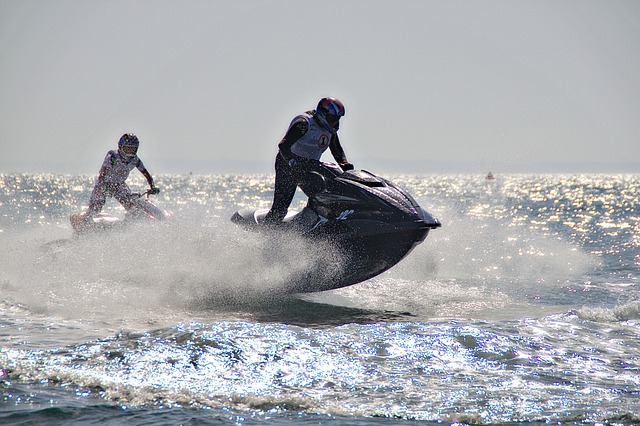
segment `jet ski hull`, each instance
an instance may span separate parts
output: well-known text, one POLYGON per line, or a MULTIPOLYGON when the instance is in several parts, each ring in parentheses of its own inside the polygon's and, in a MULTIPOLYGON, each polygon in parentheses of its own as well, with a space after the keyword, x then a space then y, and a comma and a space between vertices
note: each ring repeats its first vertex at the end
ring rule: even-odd
MULTIPOLYGON (((362 236, 347 238, 337 242, 343 256, 343 265, 338 275, 330 282, 324 282, 314 283, 315 287, 324 290, 335 289, 352 285, 368 280, 386 271, 394 266, 404 258, 422 241, 426 238, 429 230, 407 229, 362 236)), ((303 292, 315 291, 310 282, 304 282, 297 287, 303 292)))
POLYGON ((332 290, 356 284, 372 278, 388 270, 402 260, 418 245, 425 240, 431 230, 440 226, 439 222, 424 211, 419 212, 426 217, 410 221, 392 223, 378 222, 369 219, 345 218, 340 220, 323 222, 322 218, 318 218, 307 206, 303 211, 289 213, 282 224, 275 228, 264 226, 263 220, 268 210, 262 209, 243 209, 236 212, 230 220, 249 229, 278 235, 278 242, 283 240, 279 238, 282 233, 291 232, 310 240, 330 244, 339 254, 340 264, 335 266, 334 272, 326 271, 324 264, 318 266, 318 270, 306 270, 302 276, 292 279, 285 290, 289 293, 308 293, 332 290))
POLYGON ((384 272, 399 262, 427 237, 430 230, 441 226, 440 222, 421 207, 416 202, 405 190, 385 179, 363 170, 355 170, 344 172, 334 164, 320 162, 318 167, 308 173, 306 182, 300 182, 300 187, 309 197, 307 205, 301 212, 288 214, 281 224, 265 226, 264 220, 267 210, 244 209, 236 212, 230 220, 251 229, 277 233, 290 232, 306 238, 330 244, 340 252, 340 265, 336 265, 335 273, 328 274, 325 266, 320 265, 317 271, 305 271, 304 275, 292 281, 287 290, 291 292, 314 292, 335 289, 355 284, 369 279, 384 272))
POLYGON ((79 213, 73 214, 70 218, 70 222, 76 235, 95 232, 100 232, 121 229, 129 224, 143 222, 151 223, 155 222, 168 220, 172 218, 172 213, 157 206, 148 200, 138 199, 133 207, 121 218, 105 213, 100 213, 91 218, 91 220, 85 220, 85 213, 79 213))

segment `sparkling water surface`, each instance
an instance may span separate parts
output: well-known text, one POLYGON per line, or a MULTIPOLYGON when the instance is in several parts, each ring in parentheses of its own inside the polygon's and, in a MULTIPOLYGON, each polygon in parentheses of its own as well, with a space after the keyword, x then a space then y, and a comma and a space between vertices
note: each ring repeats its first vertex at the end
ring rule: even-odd
MULTIPOLYGON (((400 264, 373 280, 335 291, 298 296, 282 294, 288 279, 329 258, 339 263, 339 252, 298 239, 277 241, 235 227, 228 219, 240 207, 268 207, 272 197, 272 175, 159 175, 157 204, 174 212, 174 221, 73 239, 68 217, 87 207, 93 176, 4 174, 0 182, 0 424, 52 424, 298 424, 495 423, 628 424, 640 422, 640 175, 498 175, 494 182, 477 175, 385 175, 409 191, 420 204, 444 224, 400 264)), ((104 209, 119 216, 124 211, 111 199, 104 209)), ((128 180, 134 190, 145 189, 142 177, 128 180)), ((298 194, 292 208, 302 208, 305 199, 298 194)))

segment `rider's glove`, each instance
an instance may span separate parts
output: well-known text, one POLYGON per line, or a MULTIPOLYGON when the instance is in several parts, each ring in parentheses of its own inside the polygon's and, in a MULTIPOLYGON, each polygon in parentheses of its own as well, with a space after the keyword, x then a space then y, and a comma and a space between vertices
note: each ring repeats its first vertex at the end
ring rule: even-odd
POLYGON ((346 162, 344 163, 340 163, 339 165, 342 169, 344 171, 353 170, 354 168, 353 164, 349 163, 350 162, 346 162))
POLYGON ((150 189, 149 194, 154 195, 156 195, 160 193, 160 191, 157 187, 153 186, 150 189))

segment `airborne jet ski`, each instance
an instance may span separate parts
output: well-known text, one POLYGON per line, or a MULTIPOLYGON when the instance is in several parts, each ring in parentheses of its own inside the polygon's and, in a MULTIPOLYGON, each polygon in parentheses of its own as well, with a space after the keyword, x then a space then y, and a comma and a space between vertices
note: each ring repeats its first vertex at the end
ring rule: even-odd
MULTIPOLYGON (((289 231, 335 244, 346 257, 345 263, 336 276, 326 282, 322 275, 307 274, 291 286, 290 292, 316 292, 344 287, 367 280, 387 270, 399 262, 427 237, 430 230, 440 227, 441 223, 421 207, 406 191, 389 181, 364 170, 352 170, 344 172, 335 164, 321 162, 317 169, 307 175, 308 179, 300 186, 309 198, 306 206, 299 212, 290 212, 277 230, 289 231)), ((231 218, 233 222, 251 229, 274 229, 263 224, 267 209, 247 209, 238 210, 231 218)))
POLYGON ((85 213, 78 213, 74 214, 69 218, 76 235, 91 232, 118 229, 133 223, 140 222, 145 222, 150 223, 167 220, 173 217, 172 213, 157 206, 148 199, 151 190, 143 193, 133 193, 134 204, 125 214, 123 219, 107 213, 99 213, 88 222, 83 221, 85 213), (147 198, 143 198, 146 194, 147 198))

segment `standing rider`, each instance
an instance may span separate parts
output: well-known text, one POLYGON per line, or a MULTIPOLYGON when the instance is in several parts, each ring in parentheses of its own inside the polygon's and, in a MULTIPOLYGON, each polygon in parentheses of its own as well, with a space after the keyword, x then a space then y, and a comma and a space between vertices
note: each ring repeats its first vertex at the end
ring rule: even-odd
POLYGON ((104 205, 108 196, 116 198, 127 211, 134 205, 134 199, 131 191, 125 182, 133 168, 137 168, 146 179, 150 187, 150 194, 159 194, 159 189, 154 186, 152 177, 143 164, 143 163, 137 155, 139 144, 139 138, 133 133, 126 133, 119 139, 117 151, 110 150, 107 154, 100 169, 99 174, 96 180, 87 211, 84 216, 83 222, 87 223, 100 212, 104 205))
POLYGON ((345 115, 345 108, 341 101, 332 97, 327 97, 320 100, 315 110, 308 111, 295 117, 292 121, 284 137, 279 143, 279 151, 276 157, 275 166, 275 183, 273 205, 265 217, 265 222, 269 224, 277 224, 283 220, 294 197, 297 186, 303 182, 306 174, 318 167, 320 158, 328 147, 339 165, 344 171, 351 170, 355 167, 348 162, 337 134, 340 118, 345 115))

